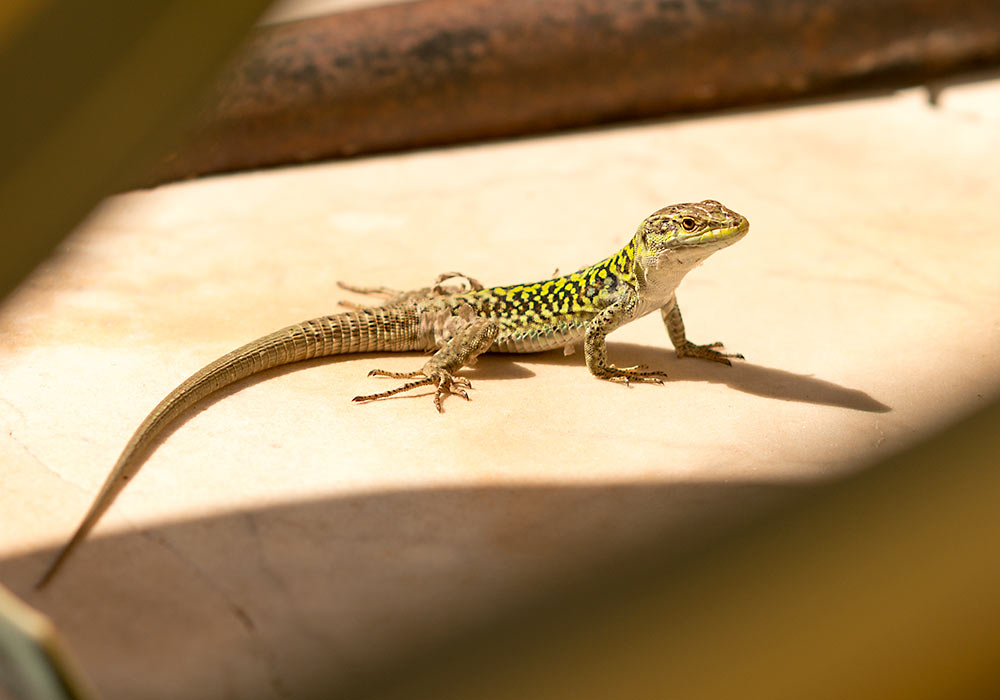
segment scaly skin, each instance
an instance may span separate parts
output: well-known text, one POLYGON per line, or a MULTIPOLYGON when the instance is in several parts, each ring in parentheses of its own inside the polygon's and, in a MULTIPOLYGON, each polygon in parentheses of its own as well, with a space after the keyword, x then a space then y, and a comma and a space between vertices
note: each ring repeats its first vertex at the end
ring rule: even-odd
POLYGON ((128 480, 135 475, 151 445, 167 426, 202 399, 235 382, 271 368, 317 357, 361 352, 436 351, 419 371, 404 374, 375 370, 369 374, 410 380, 397 388, 354 398, 358 403, 380 399, 421 386, 435 386, 434 405, 442 412, 442 399, 449 393, 468 399, 469 379, 454 374, 486 351, 518 353, 539 352, 583 342, 587 367, 594 376, 615 382, 661 382, 667 374, 640 366, 620 368, 608 362, 605 337, 620 326, 658 309, 678 356, 706 359, 726 364, 742 355, 720 352, 720 344, 696 345, 687 340, 674 292, 684 275, 717 250, 736 242, 748 232, 748 220, 713 200, 667 206, 644 220, 631 240, 613 256, 570 274, 530 284, 485 288, 475 280, 456 273, 441 274, 433 287, 402 293, 385 288, 342 287, 357 292, 387 297, 382 306, 364 307, 295 324, 248 343, 196 372, 159 403, 136 430, 77 530, 38 583, 38 588, 46 584, 106 511, 128 480), (452 277, 465 277, 468 289, 441 284, 452 277))

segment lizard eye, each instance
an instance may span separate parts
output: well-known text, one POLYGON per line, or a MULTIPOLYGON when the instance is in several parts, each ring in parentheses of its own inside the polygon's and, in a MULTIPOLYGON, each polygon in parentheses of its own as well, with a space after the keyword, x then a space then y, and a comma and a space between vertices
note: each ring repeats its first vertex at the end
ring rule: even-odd
POLYGON ((689 217, 682 218, 680 223, 684 230, 689 232, 694 230, 696 227, 696 222, 693 218, 689 217))

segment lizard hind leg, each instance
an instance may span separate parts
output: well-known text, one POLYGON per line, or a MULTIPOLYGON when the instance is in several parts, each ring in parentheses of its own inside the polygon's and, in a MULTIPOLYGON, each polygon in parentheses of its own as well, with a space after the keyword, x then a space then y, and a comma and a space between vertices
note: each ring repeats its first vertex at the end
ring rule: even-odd
MULTIPOLYGON (((367 287, 349 284, 338 280, 336 283, 338 287, 347 291, 363 295, 381 297, 383 304, 394 298, 404 294, 401 291, 382 286, 372 287, 367 287)), ((357 310, 367 308, 366 304, 361 304, 347 300, 338 300, 338 305, 345 308, 357 310)))
POLYGON ((338 287, 347 291, 364 295, 382 296, 388 298, 400 294, 400 290, 396 290, 385 286, 379 286, 369 287, 349 284, 338 280, 336 283, 338 287))
POLYGON ((471 388, 471 382, 466 378, 453 374, 461 368, 473 364, 477 356, 490 348, 499 333, 499 325, 493 320, 476 318, 461 329, 429 359, 422 369, 414 372, 402 373, 375 369, 368 375, 413 380, 393 389, 373 394, 353 397, 355 402, 366 402, 387 398, 423 386, 435 386, 434 405, 439 412, 443 412, 443 397, 448 394, 455 394, 470 401, 467 390, 471 388))
POLYGON ((455 394, 467 400, 471 400, 466 390, 471 388, 471 383, 467 378, 453 375, 445 369, 439 369, 427 375, 424 371, 405 373, 390 372, 376 369, 371 371, 368 376, 377 376, 395 378, 417 378, 393 389, 373 394, 353 397, 353 402, 367 402, 386 398, 423 386, 436 386, 434 402, 438 411, 443 412, 442 400, 445 394, 455 394))

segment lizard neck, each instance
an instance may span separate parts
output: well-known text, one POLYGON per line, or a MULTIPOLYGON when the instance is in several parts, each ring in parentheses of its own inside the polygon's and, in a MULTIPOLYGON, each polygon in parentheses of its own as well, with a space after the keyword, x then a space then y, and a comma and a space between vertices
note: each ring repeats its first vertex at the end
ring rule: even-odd
POLYGON ((633 275, 636 282, 636 288, 642 301, 651 308, 657 308, 669 302, 685 275, 704 261, 714 251, 694 248, 681 248, 656 252, 648 250, 640 230, 629 244, 633 251, 633 275))

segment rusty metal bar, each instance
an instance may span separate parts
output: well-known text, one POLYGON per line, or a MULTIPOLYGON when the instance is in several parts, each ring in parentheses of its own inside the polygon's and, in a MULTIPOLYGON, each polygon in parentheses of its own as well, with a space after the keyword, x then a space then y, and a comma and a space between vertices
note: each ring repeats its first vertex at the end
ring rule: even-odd
POLYGON ((911 84, 963 68, 1000 65, 1000 3, 992 0, 638 0, 623 3, 590 0, 427 0, 336 14, 262 28, 254 34, 244 55, 226 72, 187 143, 162 162, 147 181, 156 182, 211 173, 567 128, 613 121, 758 103, 863 87, 911 84))

